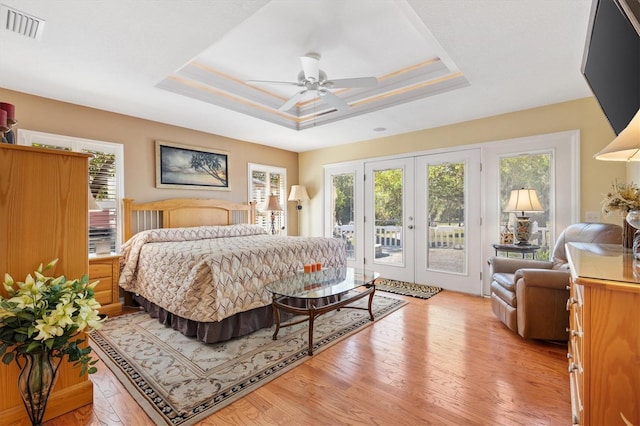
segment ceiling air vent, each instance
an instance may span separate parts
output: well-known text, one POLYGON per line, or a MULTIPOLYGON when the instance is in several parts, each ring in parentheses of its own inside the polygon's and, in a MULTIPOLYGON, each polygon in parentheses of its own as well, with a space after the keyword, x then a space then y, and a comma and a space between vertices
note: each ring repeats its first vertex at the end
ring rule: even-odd
POLYGON ((3 4, 4 5, 0 5, 0 18, 2 26, 2 30, 7 31, 33 39, 40 40, 45 25, 45 21, 41 19, 12 8, 3 4))

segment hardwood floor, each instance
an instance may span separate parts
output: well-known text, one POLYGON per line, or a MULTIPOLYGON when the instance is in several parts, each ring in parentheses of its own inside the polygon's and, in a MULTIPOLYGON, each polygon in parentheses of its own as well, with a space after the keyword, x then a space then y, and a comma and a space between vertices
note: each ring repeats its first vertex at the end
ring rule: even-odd
MULTIPOLYGON (((524 340, 504 327, 491 313, 490 300, 446 291, 428 300, 405 298, 409 304, 353 336, 313 356, 309 360, 204 420, 198 425, 359 425, 565 425, 570 423, 570 402, 566 355, 566 345, 524 340)), ((100 363, 98 372, 91 377, 94 383, 94 404, 48 421, 44 426, 91 425, 149 425, 153 424, 107 368, 100 363)))

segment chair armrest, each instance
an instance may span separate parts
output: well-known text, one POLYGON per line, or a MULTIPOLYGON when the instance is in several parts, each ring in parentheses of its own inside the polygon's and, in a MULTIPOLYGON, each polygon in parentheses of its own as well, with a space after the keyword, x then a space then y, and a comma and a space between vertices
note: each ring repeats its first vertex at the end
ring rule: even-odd
POLYGON ((526 259, 509 258, 505 257, 492 256, 488 259, 488 263, 491 265, 492 273, 515 273, 518 269, 527 268, 552 269, 553 263, 549 261, 526 259))
POLYGON ((565 270, 528 269, 521 269, 515 272, 514 280, 518 285, 522 285, 526 287, 537 287, 553 289, 566 290, 566 288, 569 284, 570 275, 569 271, 565 270))

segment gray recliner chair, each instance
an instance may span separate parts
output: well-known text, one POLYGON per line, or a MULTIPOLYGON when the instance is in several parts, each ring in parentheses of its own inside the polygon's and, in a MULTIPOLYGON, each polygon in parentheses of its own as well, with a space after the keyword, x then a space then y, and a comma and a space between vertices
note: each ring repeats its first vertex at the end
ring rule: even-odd
POLYGON ((622 226, 600 223, 577 223, 569 226, 562 232, 557 241, 550 261, 510 258, 493 256, 489 260, 492 274, 491 291, 491 304, 493 312, 507 327, 526 339, 536 339, 562 341, 568 340, 569 315, 566 306, 569 295, 568 289, 570 273, 564 245, 569 242, 578 242, 608 244, 622 244, 622 226))

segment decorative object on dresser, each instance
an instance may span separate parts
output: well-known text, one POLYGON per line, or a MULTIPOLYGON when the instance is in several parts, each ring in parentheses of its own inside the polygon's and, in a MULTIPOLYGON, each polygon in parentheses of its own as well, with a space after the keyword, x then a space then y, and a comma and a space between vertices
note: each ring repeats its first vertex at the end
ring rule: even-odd
POLYGON ((524 338, 558 341, 564 341, 568 339, 567 329, 569 322, 566 306, 566 302, 569 296, 568 287, 570 278, 565 248, 567 242, 619 243, 622 231, 620 226, 612 224, 590 223, 577 223, 569 226, 562 232, 557 241, 550 261, 499 257, 491 257, 489 261, 492 275, 491 290, 491 304, 493 312, 507 327, 524 338))
POLYGON ((623 228, 622 241, 622 245, 627 248, 632 248, 635 229, 630 225, 626 219, 626 215, 632 210, 640 210, 640 189, 633 182, 629 183, 622 183, 617 181, 613 182, 611 189, 604 197, 602 204, 602 210, 603 214, 609 216, 613 214, 617 214, 623 217, 622 224, 623 228))
POLYGON ((629 250, 618 245, 571 243, 566 246, 571 272, 570 298, 567 304, 570 314, 570 338, 568 349, 572 414, 572 425, 640 425, 640 279, 638 273, 640 265, 629 250))
POLYGON ((44 275, 46 271, 53 268, 59 259, 55 259, 44 267, 41 263, 33 275, 28 274, 24 282, 15 282, 9 274, 5 274, 4 287, 7 293, 6 299, 0 293, 0 355, 3 363, 9 365, 14 359, 21 370, 18 380, 17 387, 32 425, 41 425, 50 394, 56 381, 60 365, 65 358, 76 367, 80 367, 80 376, 97 371, 93 365, 98 362, 90 357, 91 347, 82 345, 85 341, 85 328, 88 332, 101 327, 102 321, 98 315, 99 303, 96 302, 93 289, 97 283, 90 283, 87 275, 81 279, 67 280, 65 276, 55 278, 44 275))
POLYGON ((625 219, 628 224, 635 229, 633 236, 633 240, 632 251, 636 259, 640 259, 640 210, 630 210, 625 219))
POLYGON ((15 142, 15 134, 13 130, 13 126, 18 122, 15 118, 15 106, 12 104, 4 102, 0 102, 0 136, 1 142, 5 143, 14 144, 15 142))
POLYGON ((531 222, 529 217, 525 216, 525 212, 543 212, 544 210, 540 203, 535 189, 527 189, 523 188, 519 189, 511 190, 510 198, 504 212, 519 212, 522 214, 516 217, 516 223, 515 234, 516 244, 521 245, 528 245, 531 234, 531 222))
MULTIPOLYGON (((6 171, 11 170, 11 180, 8 173, 1 173, 0 180, 3 189, 0 193, 0 233, 0 270, 15 276, 24 276, 33 271, 42 260, 60 258, 54 269, 55 274, 70 277, 80 277, 88 273, 88 154, 0 143, 0 170, 6 171)), ((86 376, 78 376, 78 370, 65 360, 58 371, 58 380, 50 396, 44 421, 93 402, 93 386, 86 376)), ((3 392, 0 401, 0 424, 19 424, 29 420, 18 392, 3 392)), ((14 389, 20 371, 16 364, 8 365, 0 364, 0 389, 14 389)), ((0 293, 6 296, 6 290, 0 286, 0 293)))
POLYGON ((123 260, 119 286, 130 294, 153 316, 190 336, 194 335, 208 343, 224 340, 249 333, 272 324, 271 296, 264 286, 269 282, 291 275, 306 264, 319 263, 328 268, 346 266, 346 252, 344 240, 321 237, 294 237, 271 235, 260 226, 254 224, 255 210, 254 205, 209 199, 177 199, 138 204, 125 198, 124 203, 124 225, 126 242, 120 247, 123 260))

